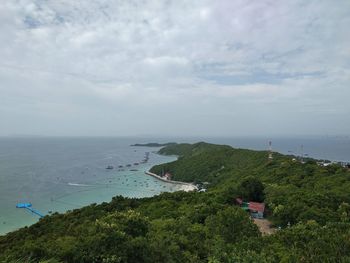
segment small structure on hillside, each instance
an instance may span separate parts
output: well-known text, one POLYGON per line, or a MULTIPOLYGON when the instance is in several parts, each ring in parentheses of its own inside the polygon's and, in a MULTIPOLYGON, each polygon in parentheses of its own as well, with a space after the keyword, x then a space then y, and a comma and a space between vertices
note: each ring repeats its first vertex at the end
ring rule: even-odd
POLYGON ((263 203, 253 202, 249 202, 249 210, 251 214, 252 217, 255 218, 261 219, 264 218, 265 204, 263 203))
POLYGON ((240 206, 242 209, 247 211, 249 210, 248 205, 249 207, 249 203, 248 202, 244 202, 241 198, 236 198, 236 204, 240 206))
POLYGON ((245 202, 240 198, 236 198, 235 200, 237 205, 238 205, 243 209, 246 211, 249 211, 252 218, 256 218, 260 219, 264 218, 265 206, 265 204, 264 203, 254 202, 248 201, 250 202, 245 202))
POLYGON ((272 145, 272 141, 269 141, 268 156, 268 161, 272 161, 273 159, 272 145))
POLYGON ((168 172, 166 172, 163 177, 167 180, 171 180, 172 175, 168 172))

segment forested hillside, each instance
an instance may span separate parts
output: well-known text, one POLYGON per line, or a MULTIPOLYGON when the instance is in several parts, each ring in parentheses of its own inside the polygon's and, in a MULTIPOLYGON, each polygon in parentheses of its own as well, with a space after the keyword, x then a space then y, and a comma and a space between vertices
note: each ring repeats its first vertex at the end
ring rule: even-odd
POLYGON ((292 224, 314 220, 322 225, 327 222, 348 221, 350 197, 350 172, 339 165, 333 164, 326 167, 318 165, 315 160, 309 159, 303 163, 291 157, 275 153, 272 161, 268 161, 268 153, 263 151, 254 151, 242 149, 235 149, 225 146, 210 145, 202 143, 191 145, 179 145, 180 152, 176 147, 162 148, 161 153, 181 155, 179 160, 174 162, 153 167, 152 172, 159 173, 163 171, 173 173, 173 179, 190 182, 209 182, 209 188, 223 196, 227 196, 228 201, 233 201, 233 197, 243 196, 238 185, 244 180, 252 177, 262 182, 265 186, 266 202, 270 211, 270 216, 277 225, 285 226, 288 222, 292 224))
POLYGON ((153 167, 151 171, 160 174, 168 171, 177 180, 197 183, 207 188, 207 192, 190 192, 165 193, 151 198, 135 199, 116 197, 109 203, 93 205, 62 214, 56 214, 44 218, 32 226, 21 229, 0 238, 0 262, 249 262, 350 262, 350 172, 336 164, 326 167, 319 166, 314 160, 308 160, 305 164, 290 157, 275 153, 273 161, 268 161, 268 152, 237 149, 226 146, 198 143, 196 144, 171 144, 161 149, 160 154, 179 155, 178 161, 153 167), (264 200, 267 206, 267 216, 277 226, 282 227, 275 235, 262 236, 246 212, 233 204, 236 196, 248 200, 256 198, 264 200))

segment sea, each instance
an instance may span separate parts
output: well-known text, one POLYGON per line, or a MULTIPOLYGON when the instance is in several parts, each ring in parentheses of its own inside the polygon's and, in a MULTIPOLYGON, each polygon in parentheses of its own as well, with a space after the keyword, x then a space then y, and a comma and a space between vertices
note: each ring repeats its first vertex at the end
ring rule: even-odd
POLYGON ((269 150, 269 142, 271 142, 272 151, 278 152, 283 154, 308 157, 320 160, 326 160, 336 162, 350 163, 350 136, 343 135, 341 136, 307 136, 285 137, 281 137, 277 136, 273 137, 246 137, 224 138, 203 138, 204 141, 220 144, 226 144, 236 148, 250 149, 255 150, 269 150))
POLYGON ((16 208, 17 203, 31 203, 33 209, 44 215, 56 212, 63 212, 85 206, 94 203, 99 203, 111 201, 112 197, 119 195, 136 198, 153 196, 165 192, 171 192, 180 190, 178 185, 164 182, 145 174, 153 165, 177 160, 175 156, 163 156, 156 154, 159 148, 141 147, 134 147, 129 145, 140 141, 135 139, 115 138, 0 138, 0 234, 4 234, 15 229, 33 224, 39 220, 39 216, 25 209, 16 208), (141 163, 149 152, 148 163, 141 163), (112 165, 115 169, 105 169, 112 165))
POLYGON ((172 192, 181 190, 179 185, 164 182, 145 174, 153 165, 169 162, 176 160, 176 156, 163 156, 156 153, 161 148, 130 146, 136 143, 159 142, 167 142, 171 141, 192 143, 200 141, 230 145, 236 148, 244 148, 256 150, 266 150, 270 141, 272 141, 272 150, 286 154, 309 156, 314 158, 335 161, 350 162, 350 137, 333 137, 326 136, 322 137, 300 137, 288 138, 284 137, 264 138, 241 137, 229 138, 206 138, 202 137, 180 138, 134 138, 122 137, 118 138, 100 137, 61 137, 0 137, 0 235, 37 222, 40 217, 24 208, 16 208, 17 203, 32 203, 32 208, 45 216, 55 212, 64 212, 91 204, 111 201, 112 197, 119 195, 136 198, 149 197, 165 192, 172 192), (148 163, 141 163, 148 154, 148 163), (109 166, 113 166, 113 169, 105 169, 109 166))

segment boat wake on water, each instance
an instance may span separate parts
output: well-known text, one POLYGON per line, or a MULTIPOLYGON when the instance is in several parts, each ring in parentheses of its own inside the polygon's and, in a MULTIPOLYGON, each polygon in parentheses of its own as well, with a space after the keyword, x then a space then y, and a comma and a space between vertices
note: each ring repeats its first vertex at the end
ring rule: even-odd
POLYGON ((93 185, 82 184, 76 183, 68 183, 68 185, 73 186, 88 187, 95 186, 93 185))

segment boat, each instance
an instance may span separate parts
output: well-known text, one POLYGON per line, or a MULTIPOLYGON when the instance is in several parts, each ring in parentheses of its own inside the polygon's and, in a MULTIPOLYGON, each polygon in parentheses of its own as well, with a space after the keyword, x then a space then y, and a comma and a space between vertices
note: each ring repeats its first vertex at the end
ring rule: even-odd
POLYGON ((110 170, 113 169, 115 168, 111 165, 109 165, 105 168, 110 170))

